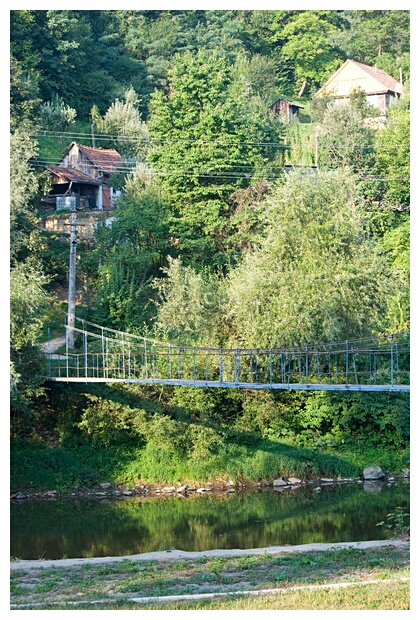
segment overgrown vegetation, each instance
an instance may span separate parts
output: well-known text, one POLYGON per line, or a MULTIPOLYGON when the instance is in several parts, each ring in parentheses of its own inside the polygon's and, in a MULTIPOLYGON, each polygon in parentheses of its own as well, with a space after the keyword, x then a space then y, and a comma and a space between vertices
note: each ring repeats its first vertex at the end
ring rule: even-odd
POLYGON ((409 409, 406 397, 398 394, 366 395, 318 393, 316 397, 291 393, 286 399, 282 394, 247 391, 245 395, 222 389, 203 391, 196 388, 154 388, 92 387, 88 389, 51 386, 51 392, 38 409, 33 428, 22 445, 22 436, 12 444, 12 488, 68 490, 73 487, 87 487, 102 480, 133 486, 146 482, 177 483, 184 481, 232 480, 239 483, 273 479, 281 474, 306 479, 324 476, 359 477, 368 462, 377 462, 389 473, 398 473, 409 467, 409 409), (46 436, 56 447, 52 450, 42 444, 46 436))
POLYGON ((255 480, 281 475, 356 475, 371 461, 394 473, 409 467, 409 403, 407 395, 270 392, 97 386, 68 388, 43 384, 45 360, 37 345, 47 339, 47 323, 61 306, 55 295, 66 287, 68 243, 38 229, 41 200, 47 181, 44 164, 56 160, 73 139, 90 145, 92 130, 103 148, 117 148, 125 158, 114 184, 123 190, 112 225, 98 228, 92 248, 78 244, 78 315, 104 325, 180 344, 238 347, 280 346, 392 333, 409 328, 409 11, 142 11, 11 10, 11 321, 12 486, 65 488, 89 485, 104 477, 131 485, 141 481, 203 480, 214 477, 255 480), (404 74, 404 95, 389 111, 382 128, 360 92, 353 93, 349 106, 335 106, 330 99, 314 100, 314 94, 346 57, 382 68, 398 80, 404 74), (295 99, 304 94, 303 123, 291 126, 267 110, 280 95, 295 99))

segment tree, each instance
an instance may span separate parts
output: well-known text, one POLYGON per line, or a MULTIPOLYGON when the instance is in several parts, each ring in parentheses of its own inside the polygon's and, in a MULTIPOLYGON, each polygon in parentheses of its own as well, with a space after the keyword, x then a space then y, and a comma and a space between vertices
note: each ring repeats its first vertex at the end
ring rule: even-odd
POLYGON ((136 185, 131 185, 130 191, 121 198, 115 216, 115 220, 110 227, 104 225, 97 233, 97 247, 94 253, 96 264, 100 263, 96 286, 96 300, 98 320, 118 329, 130 330, 143 328, 145 324, 150 326, 150 319, 155 315, 155 308, 150 301, 153 296, 153 290, 150 285, 151 279, 159 273, 159 269, 164 263, 168 248, 168 216, 167 207, 152 188, 136 193, 136 185))
POLYGON ((42 386, 46 369, 46 359, 44 355, 36 344, 43 326, 43 313, 47 306, 47 301, 45 287, 48 279, 43 275, 39 265, 37 266, 28 261, 17 265, 12 268, 10 276, 10 378, 11 408, 17 428, 24 417, 32 416, 31 406, 35 398, 43 392, 42 386))
POLYGON ((37 120, 39 116, 41 100, 39 94, 38 82, 35 74, 30 71, 26 71, 20 62, 12 55, 10 58, 10 121, 12 132, 25 121, 29 121, 33 124, 37 120))
POLYGON ((26 10, 24 11, 11 11, 11 51, 17 61, 21 63, 24 72, 33 75, 39 84, 40 96, 43 101, 51 101, 55 95, 62 98, 68 105, 76 110, 79 118, 84 120, 88 118, 90 110, 95 103, 103 114, 114 98, 131 85, 141 94, 144 88, 148 95, 152 91, 148 84, 144 62, 127 53, 124 40, 120 31, 120 22, 116 11, 73 10, 26 10))
MULTIPOLYGON (((387 124, 376 133, 373 145, 373 158, 371 174, 362 184, 366 200, 367 227, 371 235, 382 245, 382 241, 386 244, 385 252, 393 265, 400 250, 404 256, 409 247, 410 189, 410 123, 409 100, 407 93, 400 101, 389 108, 387 115, 387 124)), ((408 283, 408 264, 404 280, 408 283)), ((408 288, 404 294, 408 295, 408 288)), ((403 305, 408 308, 408 303, 403 305)))
POLYGON ((373 139, 373 131, 365 126, 363 115, 351 105, 338 105, 334 102, 330 102, 327 106, 322 122, 319 127, 319 163, 322 168, 330 168, 347 167, 354 172, 360 173, 367 170, 372 163, 373 139))
POLYGON ((410 26, 410 12, 406 10, 355 10, 350 12, 349 19, 352 27, 340 38, 340 45, 345 51, 347 57, 372 66, 376 65, 386 71, 399 81, 399 67, 404 69, 405 79, 409 79, 410 26))
POLYGON ((160 334, 164 335, 170 342, 182 344, 210 346, 221 346, 225 337, 223 326, 225 297, 223 283, 216 276, 207 270, 197 273, 191 267, 183 266, 180 260, 169 258, 169 267, 162 269, 166 278, 155 278, 153 285, 158 290, 158 312, 155 326, 160 334))
POLYGON ((146 123, 142 121, 142 118, 138 108, 139 102, 139 98, 134 89, 131 87, 124 92, 124 100, 116 99, 111 105, 105 114, 103 119, 98 119, 99 128, 106 133, 117 137, 115 141, 117 150, 126 156, 134 158, 139 157, 144 160, 148 150, 148 133, 146 123))
POLYGON ((383 193, 383 199, 396 209, 407 209, 410 204, 410 102, 408 98, 404 98, 397 104, 391 107, 387 114, 387 126, 377 133, 374 145, 375 150, 376 172, 383 179, 380 185, 383 193))
POLYGON ((267 107, 275 101, 278 97, 278 91, 277 68, 275 61, 268 57, 256 54, 250 57, 244 53, 239 52, 232 69, 232 86, 229 92, 236 92, 237 97, 245 97, 249 98, 250 96, 259 97, 263 103, 267 107))
POLYGON ((343 51, 334 45, 334 38, 347 24, 342 15, 342 11, 279 11, 278 19, 274 20, 272 26, 274 32, 272 42, 282 42, 281 51, 281 56, 293 66, 297 82, 296 88, 303 90, 307 81, 317 87, 318 87, 338 68, 344 59, 343 51))
POLYGON ((393 333, 409 329, 410 323, 410 223, 408 217, 404 217, 397 226, 386 231, 379 242, 379 246, 389 262, 390 267, 394 274, 394 279, 397 284, 397 288, 394 294, 389 299, 387 316, 384 323, 384 331, 393 333))
POLYGON ((52 100, 43 104, 41 108, 41 121, 43 128, 52 132, 57 131, 61 133, 60 140, 61 147, 64 145, 63 135, 66 129, 75 122, 77 114, 76 110, 65 104, 62 98, 55 95, 52 100))
POLYGON ((37 155, 37 147, 29 133, 30 129, 26 121, 11 135, 10 150, 10 256, 12 266, 27 259, 29 255, 34 256, 35 251, 40 249, 41 245, 40 234, 36 212, 32 200, 36 195, 39 189, 39 178, 32 167, 28 162, 37 155))
POLYGON ((368 335, 378 328, 385 313, 387 297, 394 291, 394 285, 388 278, 388 271, 374 244, 365 234, 359 205, 360 201, 354 181, 345 170, 307 174, 291 173, 284 183, 275 188, 266 202, 268 217, 267 233, 255 248, 230 275, 228 291, 229 319, 243 346, 256 347, 269 347, 344 340, 368 335))
POLYGON ((195 56, 189 52, 178 58, 169 76, 170 93, 166 96, 158 91, 152 97, 151 115, 148 124, 151 139, 155 146, 150 153, 149 159, 157 174, 157 183, 171 207, 171 232, 177 247, 187 264, 210 265, 214 268, 225 267, 229 260, 227 256, 231 209, 228 198, 238 187, 246 187, 256 172, 263 174, 273 156, 260 145, 269 142, 275 142, 281 132, 281 124, 268 119, 265 107, 241 94, 239 100, 228 91, 232 83, 230 69, 226 59, 215 53, 200 52, 195 56))
POLYGON ((40 258, 42 250, 42 245, 34 207, 32 201, 38 189, 38 177, 28 163, 29 159, 35 155, 36 149, 28 132, 29 127, 26 119, 11 136, 10 224, 10 259, 11 263, 10 282, 10 316, 11 336, 10 340, 11 384, 11 402, 12 412, 18 425, 23 415, 31 415, 31 405, 34 398, 38 395, 43 382, 45 357, 36 345, 43 323, 43 312, 46 307, 46 289, 47 279, 43 274, 40 258))
POLYGON ((349 96, 349 104, 352 109, 360 113, 364 119, 379 116, 380 112, 379 109, 374 106, 367 101, 366 94, 360 87, 358 87, 351 90, 349 96))

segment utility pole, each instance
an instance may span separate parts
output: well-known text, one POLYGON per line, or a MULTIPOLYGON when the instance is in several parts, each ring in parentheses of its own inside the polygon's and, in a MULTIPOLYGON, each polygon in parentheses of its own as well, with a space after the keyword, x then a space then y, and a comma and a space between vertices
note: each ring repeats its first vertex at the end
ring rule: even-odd
POLYGON ((76 242, 77 230, 77 217, 76 206, 71 210, 70 229, 70 248, 69 271, 68 305, 68 319, 67 340, 68 348, 74 348, 74 333, 73 329, 75 326, 75 312, 76 290, 76 248, 77 240, 76 242))
POLYGON ((318 132, 316 132, 315 137, 315 166, 318 172, 319 156, 319 136, 318 132))

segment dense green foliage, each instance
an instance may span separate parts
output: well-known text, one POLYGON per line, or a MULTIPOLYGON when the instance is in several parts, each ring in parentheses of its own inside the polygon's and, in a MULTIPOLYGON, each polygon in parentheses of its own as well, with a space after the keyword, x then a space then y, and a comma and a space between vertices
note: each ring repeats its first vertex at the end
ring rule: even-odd
POLYGON ((229 312, 241 342, 250 347, 273 347, 299 345, 305 342, 328 342, 365 336, 379 324, 381 310, 392 289, 388 282, 386 265, 380 259, 373 245, 364 233, 355 185, 348 171, 308 175, 291 174, 284 183, 275 188, 266 203, 267 219, 267 232, 257 249, 246 256, 238 269, 231 273, 229 289, 229 312))
MULTIPOLYGON (((53 468, 74 470, 67 483, 86 483, 105 475, 118 480, 169 480, 225 476, 255 479, 291 474, 355 472, 371 459, 394 471, 407 465, 409 438, 408 397, 394 394, 310 394, 101 386, 90 390, 42 385, 44 358, 36 344, 46 339, 46 324, 59 294, 65 292, 68 245, 39 229, 40 198, 47 182, 43 165, 57 159, 72 139, 90 146, 92 126, 101 147, 118 149, 125 161, 112 180, 122 191, 112 224, 97 228, 93 246, 78 244, 79 314, 113 328, 147 334, 168 342, 219 347, 296 345, 395 332, 409 328, 409 135, 409 11, 196 10, 12 10, 11 21, 11 339, 12 439, 54 443, 73 455, 53 468), (335 106, 330 99, 314 100, 313 95, 347 57, 383 68, 399 81, 401 68, 405 90, 401 100, 389 109, 385 125, 380 123, 360 92, 353 93, 349 106, 335 106), (268 107, 281 96, 301 99, 301 124, 287 124, 268 107)), ((41 458, 48 470, 53 456, 41 458)))
POLYGON ((278 142, 282 132, 280 123, 270 119, 260 98, 248 92, 242 81, 243 73, 241 65, 230 67, 226 59, 215 53, 210 54, 201 51, 195 56, 188 52, 178 59, 169 74, 169 97, 158 91, 152 96, 149 126, 151 139, 156 143, 149 156, 152 166, 161 173, 156 182, 171 205, 171 233, 176 239, 180 254, 190 263, 198 267, 209 265, 222 268, 235 248, 230 241, 232 225, 231 219, 233 208, 228 199, 237 188, 248 185, 246 177, 269 174, 271 156, 259 145, 270 142, 278 142), (237 93, 235 80, 242 86, 237 93))

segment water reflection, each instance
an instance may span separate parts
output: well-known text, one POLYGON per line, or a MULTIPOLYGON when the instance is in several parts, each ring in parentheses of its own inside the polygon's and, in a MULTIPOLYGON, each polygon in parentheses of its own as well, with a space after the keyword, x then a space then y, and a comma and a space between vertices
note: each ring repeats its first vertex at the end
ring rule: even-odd
POLYGON ((11 505, 11 555, 24 559, 75 557, 116 556, 175 548, 184 550, 199 551, 218 548, 248 548, 321 542, 339 542, 390 538, 392 533, 375 525, 397 506, 409 507, 409 482, 400 482, 396 485, 367 488, 365 484, 323 486, 320 494, 308 487, 277 493, 272 490, 257 491, 219 496, 207 495, 203 496, 152 498, 139 497, 110 500, 74 500, 34 501, 11 505))

